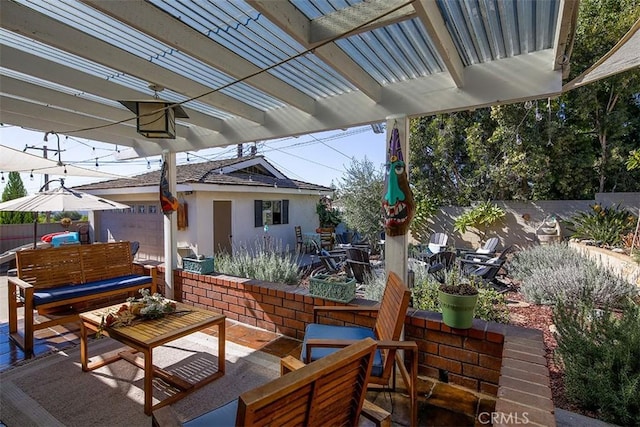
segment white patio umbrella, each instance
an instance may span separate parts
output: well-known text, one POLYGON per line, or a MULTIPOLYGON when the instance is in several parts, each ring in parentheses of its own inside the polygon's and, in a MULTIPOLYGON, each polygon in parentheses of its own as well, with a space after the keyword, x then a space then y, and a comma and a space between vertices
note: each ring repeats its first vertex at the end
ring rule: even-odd
MULTIPOLYGON (((34 194, 0 203, 0 211, 27 212, 51 212, 74 211, 90 211, 120 209, 129 209, 128 205, 105 199, 90 194, 77 191, 64 187, 64 180, 62 179, 48 181, 61 181, 61 187, 51 190, 38 192, 34 194)), ((34 223, 34 248, 36 247, 37 231, 37 217, 34 223)))

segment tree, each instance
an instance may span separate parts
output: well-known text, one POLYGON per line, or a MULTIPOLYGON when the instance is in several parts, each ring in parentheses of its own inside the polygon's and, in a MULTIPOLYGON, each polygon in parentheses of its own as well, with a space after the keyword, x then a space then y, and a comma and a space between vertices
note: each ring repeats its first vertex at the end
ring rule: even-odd
POLYGON ((342 217, 348 228, 358 231, 364 238, 373 243, 379 241, 379 235, 383 228, 382 200, 384 187, 384 170, 376 167, 366 156, 363 160, 353 159, 340 180, 337 190, 337 201, 343 208, 342 217))
MULTIPOLYGON (((411 120, 410 182, 419 190, 416 199, 420 216, 421 197, 438 206, 454 205, 467 206, 477 201, 498 200, 592 199, 597 191, 640 191, 640 168, 627 168, 634 163, 633 150, 640 146, 640 73, 635 69, 571 91, 553 99, 543 99, 411 120)), ((640 15, 639 0, 582 0, 579 23, 571 62, 572 78, 590 67, 615 45, 640 15)))
MULTIPOLYGON (((588 141, 600 152, 592 165, 598 176, 598 192, 618 190, 622 191, 640 178, 640 174, 630 176, 624 168, 628 152, 639 145, 640 111, 637 97, 640 92, 640 73, 636 70, 631 70, 593 83, 571 91, 567 95, 568 103, 573 106, 574 118, 572 125, 575 131, 588 137, 588 141)), ((639 0, 585 0, 580 3, 579 25, 576 32, 575 46, 571 58, 571 79, 587 69, 611 49, 640 16, 639 0)))
MULTIPOLYGON (((2 194, 2 202, 16 199, 28 195, 19 173, 17 172, 10 172, 8 178, 7 184, 2 194)), ((0 212, 0 224, 19 224, 33 222, 34 218, 34 214, 30 212, 0 212)))

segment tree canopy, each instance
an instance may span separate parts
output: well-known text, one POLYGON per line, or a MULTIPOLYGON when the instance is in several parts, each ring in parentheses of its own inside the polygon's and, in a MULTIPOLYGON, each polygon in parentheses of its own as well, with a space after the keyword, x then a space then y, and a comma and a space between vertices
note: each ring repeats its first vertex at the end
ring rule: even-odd
POLYGON ((351 229, 357 230, 359 234, 371 242, 377 242, 379 234, 383 229, 382 201, 384 185, 384 171, 381 167, 377 167, 365 156, 364 160, 353 159, 340 180, 336 193, 337 201, 342 208, 342 217, 347 226, 351 229))
MULTIPOLYGON (((476 201, 498 200, 593 199, 596 192, 624 191, 640 191, 640 168, 633 168, 636 151, 640 145, 640 72, 631 70, 567 92, 556 98, 540 99, 514 104, 414 119, 411 124, 410 180, 416 188, 417 202, 425 199, 440 206, 447 205, 467 206, 476 201)), ((640 2, 636 0, 582 0, 568 82, 587 69, 611 49, 640 16, 640 2)))

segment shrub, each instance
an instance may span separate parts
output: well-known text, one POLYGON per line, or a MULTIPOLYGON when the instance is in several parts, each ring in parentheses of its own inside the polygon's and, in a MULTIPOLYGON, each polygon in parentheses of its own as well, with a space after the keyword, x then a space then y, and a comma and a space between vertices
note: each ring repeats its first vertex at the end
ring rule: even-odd
POLYGON ((510 263, 510 273, 513 278, 521 282, 520 290, 528 301, 538 304, 554 304, 559 300, 574 303, 588 297, 597 305, 604 305, 617 306, 627 298, 637 294, 637 289, 623 279, 614 275, 608 270, 564 244, 537 246, 516 253, 510 263))
POLYGON ((591 211, 587 212, 581 212, 571 218, 572 227, 575 231, 571 237, 583 239, 591 239, 602 244, 613 246, 621 246, 623 235, 633 231, 637 220, 635 216, 629 211, 625 209, 621 209, 618 205, 610 207, 603 207, 598 204, 591 206, 591 211))
MULTIPOLYGON (((476 305, 474 317, 488 321, 504 323, 508 322, 508 313, 505 296, 492 288, 485 287, 484 285, 479 285, 478 301, 476 305)), ((438 300, 438 293, 441 283, 437 281, 434 277, 426 273, 426 269, 416 268, 414 287, 412 290, 413 304, 413 308, 430 311, 441 312, 438 300)))
POLYGON ((472 227, 480 231, 482 240, 484 240, 488 227, 505 216, 505 211, 497 205, 487 201, 481 203, 457 217, 454 221, 454 230, 461 233, 465 233, 468 227, 472 227))
POLYGON ((302 274, 299 269, 296 256, 289 251, 287 246, 286 251, 281 250, 282 246, 281 242, 271 245, 264 244, 261 240, 256 242, 252 248, 242 247, 238 248, 234 248, 233 254, 224 253, 220 254, 216 257, 216 270, 223 273, 239 277, 249 278, 277 283, 294 284, 298 284, 302 276, 302 274))
POLYGON ((599 419, 620 425, 640 425, 640 346, 640 307, 630 302, 626 305, 620 314, 606 308, 600 311, 588 299, 575 304, 558 303, 554 310, 554 319, 557 329, 558 346, 556 352, 556 357, 564 370, 565 391, 568 398, 585 409, 599 411, 599 419))
POLYGON ((386 274, 381 274, 379 275, 375 275, 367 276, 366 281, 364 296, 366 299, 380 302, 386 286, 386 274))

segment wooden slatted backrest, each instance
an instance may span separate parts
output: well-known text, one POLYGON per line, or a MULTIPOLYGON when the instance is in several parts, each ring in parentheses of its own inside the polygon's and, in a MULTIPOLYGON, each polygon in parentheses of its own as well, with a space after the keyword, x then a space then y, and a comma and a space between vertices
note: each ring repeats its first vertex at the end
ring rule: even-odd
POLYGON ((133 262, 131 254, 130 243, 126 241, 122 242, 98 243, 90 245, 81 245, 79 250, 81 251, 85 283, 89 282, 127 275, 133 274, 133 262))
POLYGON ((64 245, 57 248, 35 249, 20 251, 16 253, 18 277, 38 288, 46 288, 72 284, 79 284, 99 280, 133 274, 133 264, 129 242, 113 242, 111 243, 98 243, 87 245, 64 245))
POLYGON ((36 249, 25 250, 16 252, 16 256, 17 274, 19 278, 38 288, 47 288, 60 286, 70 284, 78 284, 83 283, 82 267, 81 256, 79 251, 80 245, 64 245, 56 248, 36 249))
POLYGON ((289 426, 308 426, 331 425, 353 426, 357 425, 366 393, 366 389, 372 366, 376 345, 374 340, 367 338, 302 367, 264 385, 242 394, 239 399, 236 425, 249 426, 264 426, 268 425, 289 426))
POLYGON ((320 241, 321 247, 328 250, 332 250, 333 248, 334 241, 333 232, 330 230, 326 230, 322 229, 319 233, 320 237, 320 241))
MULTIPOLYGON (((374 329, 378 340, 391 340, 396 341, 400 340, 401 335, 411 295, 410 290, 397 274, 391 271, 388 275, 386 285, 380 305, 374 329)), ((395 350, 383 350, 384 362, 384 369, 381 379, 387 380, 391 374, 395 357, 395 350)))
POLYGON ((294 226, 295 233, 296 237, 296 242, 299 243, 304 241, 301 229, 301 226, 294 226))

